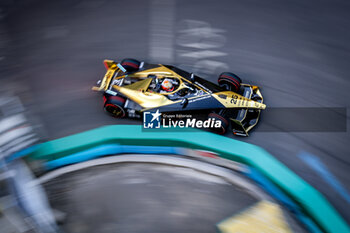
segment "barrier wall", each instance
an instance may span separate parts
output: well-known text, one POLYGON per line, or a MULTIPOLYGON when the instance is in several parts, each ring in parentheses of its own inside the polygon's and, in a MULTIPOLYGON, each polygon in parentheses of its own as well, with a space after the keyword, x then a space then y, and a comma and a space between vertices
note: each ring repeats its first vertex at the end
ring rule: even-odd
POLYGON ((103 127, 66 137, 41 144, 30 156, 31 159, 53 160, 102 145, 116 143, 122 145, 157 146, 187 147, 195 149, 199 149, 212 151, 220 155, 221 157, 246 164, 254 168, 273 184, 283 191, 287 196, 297 203, 308 216, 310 216, 319 227, 326 232, 343 233, 350 232, 350 228, 340 215, 320 193, 270 154, 260 147, 218 135, 198 130, 186 130, 186 133, 181 129, 149 131, 144 131, 140 125, 115 125, 103 127))

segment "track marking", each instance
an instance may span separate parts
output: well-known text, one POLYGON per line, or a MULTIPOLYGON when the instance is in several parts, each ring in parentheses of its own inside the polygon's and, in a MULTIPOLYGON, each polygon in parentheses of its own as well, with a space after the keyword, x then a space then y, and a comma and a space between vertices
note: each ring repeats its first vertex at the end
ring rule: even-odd
POLYGON ((218 224, 217 226, 221 233, 226 233, 249 232, 254 233, 258 232, 281 233, 292 233, 288 223, 283 215, 283 211, 277 204, 266 201, 262 201, 256 204, 255 204, 246 210, 223 221, 218 224))
POLYGON ((152 0, 150 9, 150 34, 149 55, 151 60, 156 62, 169 63, 173 63, 174 57, 174 44, 173 40, 174 36, 173 33, 174 29, 175 11, 175 0, 152 0))
POLYGON ((350 194, 337 178, 333 175, 317 156, 307 152, 302 152, 298 154, 298 157, 311 168, 317 173, 334 189, 350 204, 350 194))
POLYGON ((205 57, 208 58, 221 56, 225 56, 228 54, 226 53, 217 51, 209 50, 204 50, 204 51, 186 52, 179 55, 180 56, 193 58, 198 59, 205 57))
POLYGON ((227 39, 223 34, 227 31, 225 30, 212 27, 209 23, 202 21, 186 19, 181 21, 179 24, 177 32, 176 45, 180 47, 177 51, 176 56, 181 62, 180 67, 189 67, 192 72, 202 75, 213 75, 219 70, 226 70, 230 67, 224 62, 215 60, 228 56, 227 52, 218 50, 225 45, 227 39))

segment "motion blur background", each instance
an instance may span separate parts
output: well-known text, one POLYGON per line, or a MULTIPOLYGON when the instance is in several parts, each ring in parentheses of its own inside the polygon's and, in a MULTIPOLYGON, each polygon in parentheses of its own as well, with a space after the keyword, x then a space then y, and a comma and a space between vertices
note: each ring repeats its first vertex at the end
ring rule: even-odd
MULTIPOLYGON (((104 76, 105 70, 102 61, 107 58, 118 60, 128 57, 148 62, 172 64, 194 72, 215 83, 220 72, 230 71, 239 75, 243 81, 260 86, 268 107, 340 107, 349 108, 350 36, 350 2, 345 0, 269 1, 250 0, 242 1, 222 0, 218 1, 202 0, 120 0, 116 1, 98 0, 65 0, 55 1, 33 0, 0 0, 0 89, 20 96, 26 107, 39 118, 45 130, 46 139, 54 139, 109 124, 141 124, 131 119, 114 119, 103 113, 101 97, 90 90, 97 80, 104 76)), ((350 202, 346 198, 347 192, 337 192, 317 172, 309 167, 298 154, 306 152, 317 157, 346 188, 350 189, 350 168, 349 147, 350 135, 347 128, 342 132, 264 132, 258 128, 247 138, 235 138, 263 147, 325 195, 346 220, 350 221, 350 202)), ((325 120, 324 125, 333 124, 325 120)), ((260 125, 264 124, 263 116, 260 125)))

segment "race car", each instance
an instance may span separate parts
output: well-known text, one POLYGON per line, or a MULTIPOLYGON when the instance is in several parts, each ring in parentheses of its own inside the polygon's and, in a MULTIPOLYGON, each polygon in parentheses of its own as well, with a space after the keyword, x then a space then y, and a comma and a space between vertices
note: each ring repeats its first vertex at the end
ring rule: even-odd
POLYGON ((103 102, 104 110, 111 115, 117 118, 129 117, 134 118, 141 118, 144 111, 153 111, 157 110, 162 113, 198 113, 205 114, 208 119, 212 118, 221 122, 221 128, 215 132, 224 134, 230 125, 234 134, 241 136, 248 136, 248 132, 256 125, 259 119, 260 112, 267 107, 263 102, 263 98, 258 86, 244 84, 238 76, 229 72, 222 73, 218 78, 218 84, 215 84, 193 74, 173 66, 160 64, 151 64, 133 59, 124 59, 119 63, 112 60, 103 60, 107 71, 102 80, 99 80, 92 90, 102 92, 104 101, 103 102))

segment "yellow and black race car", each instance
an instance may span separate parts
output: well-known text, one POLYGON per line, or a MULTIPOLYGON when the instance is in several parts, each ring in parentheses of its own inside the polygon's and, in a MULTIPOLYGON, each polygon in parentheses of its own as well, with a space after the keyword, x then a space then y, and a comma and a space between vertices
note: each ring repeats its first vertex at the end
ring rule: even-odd
POLYGON ((260 91, 257 86, 242 83, 240 78, 232 73, 226 72, 221 74, 218 79, 218 85, 208 81, 193 74, 182 70, 173 66, 158 64, 150 64, 132 59, 124 59, 119 63, 109 60, 103 60, 107 71, 103 79, 97 82, 98 86, 94 86, 91 90, 103 92, 104 104, 105 111, 117 118, 128 117, 137 118, 141 118, 143 112, 146 111, 158 110, 162 113, 187 112, 187 113, 198 112, 205 114, 207 118, 213 118, 221 123, 220 133, 224 133, 230 124, 235 135, 248 136, 248 132, 257 124, 261 110, 266 108, 260 91))

